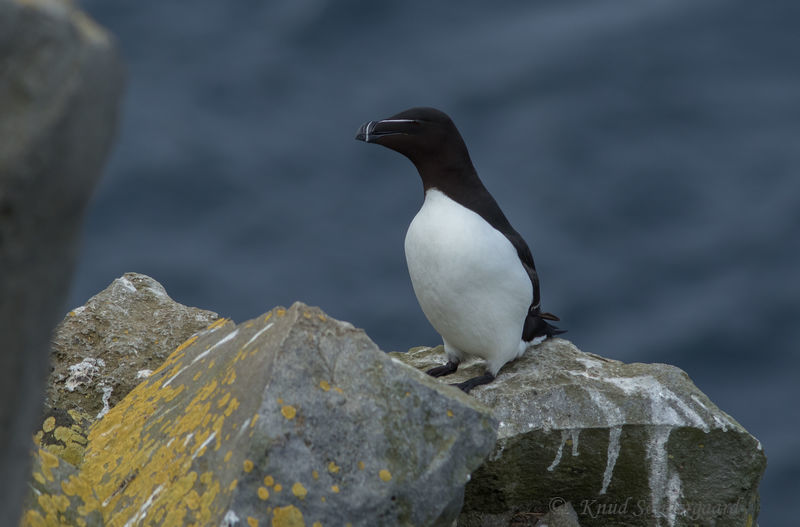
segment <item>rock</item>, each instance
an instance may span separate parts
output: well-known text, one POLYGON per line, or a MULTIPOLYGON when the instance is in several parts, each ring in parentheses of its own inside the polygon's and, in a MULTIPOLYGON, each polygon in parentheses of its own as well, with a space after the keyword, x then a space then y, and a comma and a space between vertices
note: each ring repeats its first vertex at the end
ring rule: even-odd
MULTIPOLYGON (((506 366, 493 383, 474 389, 470 394, 491 408, 500 425, 495 450, 467 485, 464 508, 459 518, 459 526, 508 525, 508 513, 546 513, 553 504, 572 503, 582 525, 755 525, 759 504, 757 489, 767 461, 759 442, 731 417, 716 407, 679 368, 662 364, 626 364, 582 352, 566 340, 552 339, 528 351, 524 357, 506 366)), ((423 370, 445 361, 440 347, 415 349, 390 355, 423 370)), ((483 372, 483 365, 478 362, 463 366, 445 381, 459 382, 483 372)))
POLYGON ((0 0, 0 181, 0 332, 3 336, 3 351, 0 355, 0 484, 0 518, 14 518, 18 513, 28 471, 30 436, 41 410, 43 384, 47 371, 50 332, 61 315, 74 265, 83 212, 99 176, 114 136, 123 82, 123 68, 111 38, 70 2, 54 0, 0 0))
POLYGON ((32 479, 30 483, 31 491, 24 505, 25 511, 21 520, 21 525, 26 526, 63 525, 91 527, 100 527, 104 525, 95 493, 78 473, 78 471, 72 464, 65 462, 57 456, 43 449, 38 449, 33 458, 32 479), (80 492, 88 501, 70 499, 80 492), (90 511, 84 509, 88 504, 90 511))
POLYGON ((104 414, 163 363, 167 357, 178 345, 219 318, 216 313, 180 304, 170 298, 161 284, 146 275, 127 273, 112 282, 105 290, 88 300, 86 304, 70 311, 56 329, 53 341, 52 369, 48 382, 46 408, 63 411, 77 410, 94 420, 104 414))
POLYGON ((162 524, 310 526, 315 525, 452 525, 462 504, 465 482, 494 446, 497 424, 479 402, 388 357, 360 330, 327 317, 322 311, 297 303, 289 309, 276 308, 261 317, 238 325, 222 318, 184 343, 150 376, 93 425, 78 476, 81 483, 53 497, 65 506, 83 502, 85 514, 96 511, 100 502, 105 523, 115 525, 162 524))

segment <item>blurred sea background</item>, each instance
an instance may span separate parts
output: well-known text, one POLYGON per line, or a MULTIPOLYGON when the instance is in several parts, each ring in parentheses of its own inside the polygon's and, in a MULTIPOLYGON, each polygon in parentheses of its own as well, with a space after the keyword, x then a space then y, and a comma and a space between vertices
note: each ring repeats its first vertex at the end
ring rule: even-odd
POLYGON ((449 113, 463 134, 481 178, 531 247, 543 285, 543 308, 559 315, 568 337, 583 350, 630 362, 661 362, 679 365, 710 398, 760 439, 770 462, 761 486, 761 526, 794 524, 800 488, 800 99, 800 3, 795 1, 587 0, 434 3, 301 0, 292 2, 146 1, 81 0, 80 5, 115 35, 128 66, 128 87, 116 146, 87 217, 83 250, 69 306, 80 305, 126 271, 145 273, 160 281, 175 300, 242 321, 299 299, 362 328, 386 351, 440 342, 417 305, 406 271, 403 248, 405 230, 423 200, 421 182, 412 165, 397 153, 353 140, 358 125, 415 106, 435 106, 449 113))

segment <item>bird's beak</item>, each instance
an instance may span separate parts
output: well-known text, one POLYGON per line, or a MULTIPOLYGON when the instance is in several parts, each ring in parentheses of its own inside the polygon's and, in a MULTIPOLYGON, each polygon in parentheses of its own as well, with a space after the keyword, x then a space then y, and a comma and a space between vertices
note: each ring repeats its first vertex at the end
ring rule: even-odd
POLYGON ((412 133, 412 127, 419 123, 412 119, 385 119, 378 121, 370 121, 362 124, 357 133, 355 139, 370 143, 376 143, 380 137, 389 135, 408 134, 412 133))

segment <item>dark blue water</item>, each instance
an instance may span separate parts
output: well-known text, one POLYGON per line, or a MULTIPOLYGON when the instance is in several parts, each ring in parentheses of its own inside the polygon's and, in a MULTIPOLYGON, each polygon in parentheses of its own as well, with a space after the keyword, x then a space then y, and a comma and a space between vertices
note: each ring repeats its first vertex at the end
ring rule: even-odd
POLYGON ((762 441, 770 462, 762 487, 762 525, 790 525, 800 488, 800 356, 800 4, 794 1, 593 0, 448 4, 308 0, 291 2, 149 1, 129 3, 86 0, 81 4, 116 35, 130 71, 123 119, 116 147, 87 218, 85 245, 70 303, 79 305, 125 271, 143 272, 159 280, 176 300, 245 321, 277 305, 302 300, 365 329, 384 350, 398 350, 439 340, 418 309, 406 272, 402 246, 405 230, 422 201, 421 183, 411 164, 396 153, 352 139, 359 124, 417 105, 437 106, 451 114, 466 140, 479 173, 533 251, 542 280, 544 308, 560 315, 570 338, 583 349, 626 361, 673 363, 686 370, 700 388, 762 441))

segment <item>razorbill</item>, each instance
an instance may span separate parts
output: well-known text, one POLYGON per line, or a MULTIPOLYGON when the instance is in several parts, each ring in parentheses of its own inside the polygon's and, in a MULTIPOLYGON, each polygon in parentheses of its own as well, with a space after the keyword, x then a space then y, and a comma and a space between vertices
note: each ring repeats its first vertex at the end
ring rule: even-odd
POLYGON ((424 203, 408 228, 405 240, 405 253, 413 288, 424 314, 443 340, 447 363, 426 372, 435 377, 451 374, 468 355, 480 357, 486 360, 486 373, 456 385, 467 393, 476 386, 491 382, 504 364, 522 355, 528 347, 563 332, 547 322, 560 320, 555 316, 541 311, 539 282, 531 253, 525 241, 512 227, 494 199, 479 179, 461 135, 450 118, 444 112, 431 108, 412 108, 383 120, 367 122, 360 127, 356 139, 385 146, 406 156, 418 169, 424 188, 424 203))

